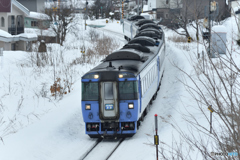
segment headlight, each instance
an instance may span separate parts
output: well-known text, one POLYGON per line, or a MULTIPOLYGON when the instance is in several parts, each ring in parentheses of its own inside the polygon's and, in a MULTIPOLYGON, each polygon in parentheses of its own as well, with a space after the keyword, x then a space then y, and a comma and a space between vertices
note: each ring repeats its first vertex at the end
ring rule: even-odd
POLYGON ((119 78, 123 78, 123 74, 119 74, 119 78))
POLYGON ((95 76, 94 74, 94 79, 98 79, 99 77, 99 75, 97 73, 95 76))
POLYGON ((134 108, 134 104, 133 103, 129 103, 128 106, 129 109, 133 109, 134 108))
POLYGON ((91 105, 90 104, 86 104, 85 107, 86 110, 91 110, 91 105))

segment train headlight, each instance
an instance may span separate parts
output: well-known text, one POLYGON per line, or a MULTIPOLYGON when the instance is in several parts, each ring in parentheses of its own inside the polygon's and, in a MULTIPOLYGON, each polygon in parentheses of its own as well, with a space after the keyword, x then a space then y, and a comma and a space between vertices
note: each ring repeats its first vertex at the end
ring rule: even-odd
POLYGON ((119 74, 119 78, 123 78, 123 74, 119 74))
POLYGON ((133 109, 134 108, 134 104, 133 103, 129 103, 128 106, 129 109, 133 109))
POLYGON ((91 110, 91 105, 90 104, 86 104, 85 107, 86 110, 91 110))
POLYGON ((94 79, 98 79, 99 77, 99 75, 97 73, 95 76, 94 74, 94 79))

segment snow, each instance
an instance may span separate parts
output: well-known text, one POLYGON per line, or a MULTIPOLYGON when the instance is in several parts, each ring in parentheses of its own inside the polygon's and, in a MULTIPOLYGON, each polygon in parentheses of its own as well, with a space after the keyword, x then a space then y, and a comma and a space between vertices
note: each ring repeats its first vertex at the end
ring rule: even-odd
POLYGON ((33 12, 31 11, 29 15, 30 16, 26 16, 28 17, 37 19, 50 20, 50 17, 47 15, 43 13, 33 12))
MULTIPOLYGON (((31 53, 16 51, 4 51, 4 56, 0 58, 0 74, 0 160, 65 160, 78 159, 95 144, 96 140, 90 138, 86 135, 81 110, 81 76, 95 66, 100 63, 101 58, 97 59, 94 64, 83 64, 75 65, 71 70, 74 80, 73 90, 62 98, 55 100, 48 91, 53 82, 53 66, 37 67, 30 63, 31 53), (43 95, 45 90, 47 92, 45 98, 43 95)), ((192 113, 204 126, 208 127, 209 123, 194 106, 197 102, 194 102, 181 81, 183 74, 176 66, 182 69, 193 76, 196 76, 193 70, 192 63, 198 60, 191 61, 191 56, 197 56, 197 43, 175 43, 169 40, 168 37, 179 36, 174 32, 165 28, 166 40, 167 41, 166 48, 165 71, 160 90, 157 98, 153 103, 150 110, 137 133, 132 137, 125 140, 114 153, 109 160, 121 160, 125 159, 138 160, 144 160, 155 159, 155 147, 153 144, 153 137, 155 133, 154 122, 154 115, 158 113, 158 132, 160 140, 169 145, 180 140, 179 135, 170 123, 173 119, 183 131, 189 132, 189 127, 186 122, 182 118, 182 114, 188 112, 192 113)), ((52 48, 52 53, 57 60, 56 68, 58 72, 64 74, 63 70, 66 64, 70 63, 75 59, 81 56, 80 49, 83 42, 87 48, 94 44, 88 43, 88 32, 91 31, 88 26, 85 32, 84 25, 84 21, 78 19, 79 23, 79 30, 72 34, 67 35, 67 39, 62 48, 55 44, 47 45, 52 48), (64 62, 60 61, 61 52, 63 57, 64 62)), ((114 37, 122 47, 126 42, 120 34, 122 34, 122 25, 114 20, 106 24, 106 19, 100 20, 87 20, 87 24, 105 25, 105 27, 97 30, 102 35, 114 37)), ((228 37, 236 35, 233 31, 237 31, 235 22, 233 17, 226 20, 223 24, 228 37)), ((99 152, 104 153, 105 149, 114 145, 114 142, 109 142, 109 146, 100 148, 97 153, 91 155, 91 159, 100 159, 99 152)), ((192 159, 204 159, 195 151, 191 151, 191 155, 192 159)), ((30 33, 39 34, 37 30, 29 29, 25 29, 26 33, 30 33)), ((235 52, 233 56, 236 60, 240 61, 238 56, 235 52)), ((0 31, 0 35, 11 36, 4 32, 0 31)), ((46 35, 51 35, 51 30, 46 30, 46 35)), ((222 31, 223 27, 217 26, 215 28, 222 31)), ((204 49, 203 45, 200 45, 200 52, 204 49)), ((187 80, 188 85, 193 85, 191 81, 187 80)), ((235 44, 233 49, 240 50, 235 44)), ((194 32, 190 29, 190 34, 194 36, 194 32)), ((197 131, 191 130, 191 132, 198 134, 197 131)), ((228 41, 228 46, 234 42, 228 41)), ((183 152, 189 152, 186 148, 183 152)))
POLYGON ((146 11, 148 11, 148 5, 144 5, 143 8, 143 12, 146 11))
POLYGON ((0 36, 7 37, 12 37, 12 35, 5 31, 0 29, 0 36))
POLYGON ((37 34, 31 33, 33 34, 27 33, 23 33, 16 35, 20 37, 31 38, 37 38, 37 34))
POLYGON ((212 27, 212 31, 216 33, 227 33, 227 28, 222 25, 217 25, 212 27))
POLYGON ((46 30, 42 30, 31 28, 25 28, 25 33, 29 35, 34 34, 39 36, 43 35, 44 36, 55 37, 55 34, 50 28, 46 30))
POLYGON ((5 31, 0 29, 0 36, 8 38, 12 40, 13 42, 14 40, 14 38, 17 37, 29 38, 33 38, 36 39, 37 37, 38 36, 34 33, 23 33, 16 35, 12 35, 5 31))

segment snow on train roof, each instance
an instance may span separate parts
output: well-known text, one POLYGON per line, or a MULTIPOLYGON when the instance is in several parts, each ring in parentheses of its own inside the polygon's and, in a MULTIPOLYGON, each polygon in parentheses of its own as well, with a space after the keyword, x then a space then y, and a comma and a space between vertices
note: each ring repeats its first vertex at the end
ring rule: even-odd
POLYGON ((143 53, 138 51, 139 50, 131 49, 123 49, 116 51, 106 57, 106 61, 119 60, 135 60, 142 61, 143 59, 143 53))
POLYGON ((147 24, 143 24, 139 29, 140 30, 145 29, 149 27, 156 28, 157 29, 161 29, 161 27, 154 23, 145 23, 147 24))
POLYGON ((147 19, 142 19, 138 21, 135 25, 139 26, 139 27, 143 25, 144 24, 150 23, 154 23, 155 25, 155 22, 151 20, 147 19))
POLYGON ((150 46, 155 46, 156 42, 156 40, 152 38, 145 36, 141 36, 137 37, 133 39, 130 41, 129 40, 129 44, 134 43, 139 43, 144 46, 149 46, 149 44, 152 44, 150 46), (142 44, 143 42, 144 44, 145 45, 142 44))

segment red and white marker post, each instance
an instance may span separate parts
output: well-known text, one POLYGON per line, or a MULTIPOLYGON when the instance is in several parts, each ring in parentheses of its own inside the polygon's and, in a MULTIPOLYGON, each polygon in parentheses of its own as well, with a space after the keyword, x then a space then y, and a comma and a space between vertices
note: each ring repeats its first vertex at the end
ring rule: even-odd
POLYGON ((158 160, 158 147, 159 143, 158 132, 157 134, 158 130, 158 125, 157 116, 159 115, 156 114, 154 115, 155 119, 155 127, 156 135, 154 135, 154 143, 156 146, 156 159, 158 160))

